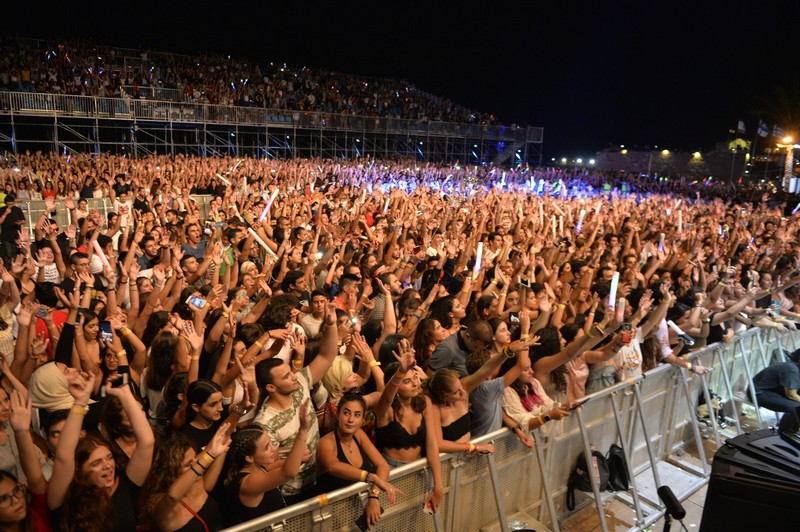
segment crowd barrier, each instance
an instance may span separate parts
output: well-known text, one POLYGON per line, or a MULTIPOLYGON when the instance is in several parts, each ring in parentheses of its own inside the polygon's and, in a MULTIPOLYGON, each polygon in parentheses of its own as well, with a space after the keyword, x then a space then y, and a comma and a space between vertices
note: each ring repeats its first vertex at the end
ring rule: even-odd
MULTIPOLYGON (((581 452, 590 464, 592 447, 605 454, 612 442, 622 446, 631 472, 631 486, 627 492, 601 492, 593 478, 593 493, 576 492, 577 512, 594 506, 601 531, 616 529, 620 523, 607 523, 606 505, 612 498, 633 510, 624 525, 631 530, 644 530, 666 513, 655 490, 666 483, 682 501, 708 483, 711 456, 706 456, 702 439, 713 437, 696 417, 696 408, 701 395, 709 402, 711 389, 721 396, 725 405, 737 408, 748 402, 746 388, 752 384, 752 377, 772 360, 781 361, 798 341, 797 331, 782 335, 756 328, 743 332, 730 344, 714 344, 691 354, 688 359, 713 369, 708 375, 696 375, 670 365, 662 365, 647 374, 591 395, 571 416, 532 432, 537 445, 531 450, 522 445, 506 428, 473 441, 495 443, 495 455, 442 454, 441 461, 445 494, 439 511, 433 517, 423 513, 423 502, 428 490, 426 461, 422 459, 393 470, 389 479, 407 494, 391 507, 383 494, 380 500, 386 513, 374 529, 379 531, 494 532, 523 528, 557 532, 560 521, 569 516, 565 503, 567 481, 581 452)), ((227 529, 231 532, 328 531, 355 530, 354 523, 361 514, 368 492, 368 484, 358 483, 227 529)), ((716 444, 743 431, 738 421, 721 430, 711 410, 711 424, 716 444)))
MULTIPOLYGON (((35 225, 40 216, 47 211, 46 204, 44 200, 18 200, 17 205, 22 210, 27 222, 32 236, 35 225)), ((90 210, 96 210, 100 212, 106 221, 109 212, 115 212, 115 209, 110 198, 93 198, 87 200, 87 208, 90 210)), ((71 212, 64 205, 60 199, 57 204, 55 219, 62 229, 73 222, 71 212)), ((191 198, 195 200, 197 206, 200 213, 200 220, 206 220, 208 213, 208 206, 213 196, 209 195, 192 195, 191 198)), ((79 200, 75 200, 76 207, 79 200)))

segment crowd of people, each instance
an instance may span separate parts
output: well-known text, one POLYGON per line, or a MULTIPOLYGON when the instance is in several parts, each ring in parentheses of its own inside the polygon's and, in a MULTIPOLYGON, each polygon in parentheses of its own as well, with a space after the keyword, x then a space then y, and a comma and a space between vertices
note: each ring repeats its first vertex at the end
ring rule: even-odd
POLYGON ((391 469, 424 457, 430 473, 426 505, 437 512, 444 492, 439 453, 494 453, 493 445, 472 440, 506 426, 527 447, 533 447, 532 430, 554 431, 585 396, 668 363, 698 374, 708 371, 699 360, 691 364, 680 355, 714 342, 729 342, 748 326, 773 327, 778 335, 795 326, 800 300, 798 217, 767 196, 750 203, 607 190, 549 170, 493 169, 387 161, 264 160, 178 156, 137 159, 102 155, 23 154, 0 161, 3 190, 0 209, 0 354, 0 521, 11 530, 218 530, 356 482, 370 483, 363 516, 367 528, 380 523, 382 507, 407 495, 388 480, 391 469), (46 211, 29 226, 18 204, 38 196, 46 202, 46 211), (106 216, 90 208, 87 199, 108 196, 114 207, 106 216), (196 194, 213 195, 207 213, 200 210, 196 194), (692 346, 666 322, 671 321, 695 341, 692 346), (59 214, 69 210, 72 224, 59 226, 59 214))
POLYGON ((447 99, 428 94, 407 81, 369 78, 332 72, 321 69, 219 55, 190 56, 118 49, 84 40, 39 41, 6 37, 0 41, 0 90, 110 97, 143 97, 153 99, 156 94, 148 89, 172 89, 161 93, 161 98, 208 104, 230 105, 368 116, 485 124, 496 124, 496 117, 465 108, 447 99))

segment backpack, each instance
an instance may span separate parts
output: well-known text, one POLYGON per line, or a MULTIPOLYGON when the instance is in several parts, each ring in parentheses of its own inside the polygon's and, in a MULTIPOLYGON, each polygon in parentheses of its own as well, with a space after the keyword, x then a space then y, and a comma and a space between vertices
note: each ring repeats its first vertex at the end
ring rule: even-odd
MULTIPOLYGON (((575 506, 574 490, 576 489, 587 492, 592 492, 592 487, 591 480, 588 473, 589 469, 586 464, 585 456, 582 452, 578 458, 574 469, 570 476, 568 483, 566 505, 569 510, 574 510, 575 506)), ((593 471, 600 491, 608 490, 609 485, 609 470, 606 458, 592 447, 592 451, 593 471)))
POLYGON ((630 475, 623 449, 614 442, 610 447, 606 456, 609 472, 609 488, 614 491, 627 491, 630 486, 630 475))

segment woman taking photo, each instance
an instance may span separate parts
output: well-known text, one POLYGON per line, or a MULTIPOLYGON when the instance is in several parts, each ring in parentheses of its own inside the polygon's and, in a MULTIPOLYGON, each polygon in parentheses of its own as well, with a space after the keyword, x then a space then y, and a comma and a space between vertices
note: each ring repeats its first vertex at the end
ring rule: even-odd
POLYGON ((267 432, 258 424, 250 425, 237 431, 233 436, 228 455, 224 485, 230 497, 231 511, 228 515, 228 526, 232 526, 278 510, 286 506, 279 487, 298 474, 302 463, 306 459, 307 449, 306 440, 311 424, 311 419, 308 414, 310 401, 306 399, 299 409, 300 426, 292 447, 284 461, 277 461, 278 451, 267 432))
POLYGON ((397 495, 405 495, 388 481, 389 465, 361 428, 366 410, 366 403, 362 395, 354 393, 345 393, 338 403, 336 429, 322 438, 317 446, 317 487, 321 493, 327 493, 359 481, 372 483, 365 511, 368 527, 371 528, 381 517, 379 498, 381 492, 386 492, 390 504, 395 504, 397 495))
POLYGON ((433 407, 429 398, 421 393, 420 375, 425 375, 415 365, 415 352, 406 338, 397 343, 397 350, 393 354, 399 363, 399 367, 394 363, 387 366, 387 375, 393 375, 386 385, 376 408, 378 446, 390 467, 396 467, 426 456, 433 478, 433 487, 426 499, 426 506, 436 512, 443 493, 443 489, 434 415, 428 415, 433 407))
POLYGON ((108 443, 96 436, 88 435, 81 439, 80 434, 96 376, 91 373, 83 373, 71 368, 65 371, 74 402, 63 428, 56 451, 53 472, 47 492, 48 507, 52 510, 59 510, 62 530, 77 531, 102 531, 109 530, 134 532, 136 528, 139 490, 151 468, 155 438, 143 410, 126 386, 115 388, 108 384, 106 388, 107 395, 119 398, 130 421, 136 440, 136 448, 124 470, 119 471, 108 443))

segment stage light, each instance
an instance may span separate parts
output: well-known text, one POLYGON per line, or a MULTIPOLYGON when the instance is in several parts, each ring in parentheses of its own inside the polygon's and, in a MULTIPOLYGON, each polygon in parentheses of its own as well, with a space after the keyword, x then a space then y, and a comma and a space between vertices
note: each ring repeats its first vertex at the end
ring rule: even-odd
POLYGON ((621 154, 625 155, 629 152, 628 151, 627 149, 622 149, 621 154))
POLYGON ((787 144, 792 144, 793 142, 793 138, 789 136, 782 138, 782 143, 787 144))
POLYGON ((595 159, 590 159, 589 162, 590 165, 594 165, 595 163, 595 159))
POLYGON ((582 160, 583 159, 579 158, 576 160, 577 164, 582 164, 582 160))
POLYGON ((665 157, 668 156, 669 156, 670 153, 669 150, 665 149, 661 151, 661 155, 665 157))
POLYGON ((562 164, 567 162, 567 159, 566 158, 562 158, 561 160, 562 164))
POLYGON ((697 151, 693 153, 693 158, 698 159, 702 158, 702 154, 698 151, 697 151))

